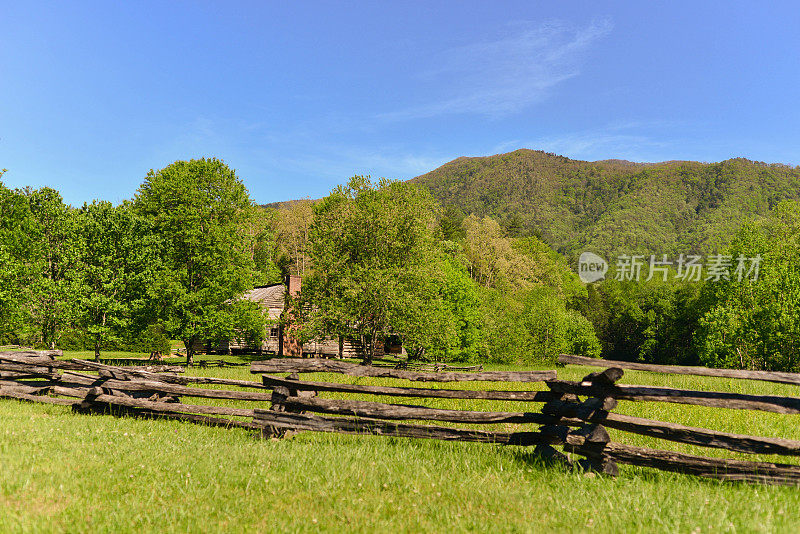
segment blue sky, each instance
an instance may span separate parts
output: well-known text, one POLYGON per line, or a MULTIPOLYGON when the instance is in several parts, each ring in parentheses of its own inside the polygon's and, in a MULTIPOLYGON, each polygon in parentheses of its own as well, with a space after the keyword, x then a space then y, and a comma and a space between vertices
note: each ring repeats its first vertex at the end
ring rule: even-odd
POLYGON ((715 161, 737 157, 800 165, 800 7, 790 2, 394 2, 25 2, 0 0, 0 167, 9 169, 3 178, 7 186, 55 186, 74 205, 97 198, 117 202, 133 196, 146 173, 180 159, 215 155, 236 169, 258 203, 323 195, 355 173, 406 180, 460 156, 482 156, 530 147, 588 160, 619 158, 641 161, 684 159, 715 161))

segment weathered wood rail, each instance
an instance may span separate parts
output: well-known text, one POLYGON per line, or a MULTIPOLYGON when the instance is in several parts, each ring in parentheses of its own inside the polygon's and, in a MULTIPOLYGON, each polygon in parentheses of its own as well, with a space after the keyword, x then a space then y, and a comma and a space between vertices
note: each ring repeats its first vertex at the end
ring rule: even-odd
POLYGON ((681 366, 648 364, 636 362, 605 360, 573 355, 561 354, 558 359, 561 364, 571 364, 588 366, 607 367, 663 373, 741 379, 757 380, 800 385, 800 373, 742 370, 709 368, 696 366, 681 366))
POLYGON ((788 414, 800 414, 800 398, 796 397, 767 396, 725 392, 696 391, 663 387, 630 385, 598 386, 567 381, 553 381, 548 383, 553 391, 578 395, 595 395, 608 396, 621 400, 663 402, 723 408, 736 409, 756 410, 788 414))
POLYGON ((368 366, 348 362, 320 359, 274 359, 263 361, 251 362, 251 373, 307 373, 311 372, 328 373, 339 373, 351 376, 382 378, 393 378, 414 381, 447 382, 472 381, 539 382, 556 378, 556 371, 529 371, 515 372, 495 371, 473 372, 423 372, 368 366))
MULTIPOLYGON (((619 399, 640 402, 673 402, 727 409, 745 409, 800 415, 800 398, 751 395, 617 384, 625 372, 618 366, 587 375, 582 381, 558 380, 555 371, 437 371, 371 367, 335 360, 275 359, 251 363, 251 373, 262 375, 260 381, 196 377, 141 368, 117 367, 91 361, 54 359, 60 353, 51 351, 0 352, 0 397, 68 406, 81 413, 106 413, 178 420, 209 425, 257 430, 261 435, 277 437, 300 431, 344 433, 532 446, 541 457, 611 475, 618 474, 618 464, 629 464, 720 479, 779 484, 800 485, 800 465, 705 457, 612 442, 607 428, 688 445, 722 449, 742 454, 800 456, 800 441, 769 437, 747 436, 614 413, 619 399), (434 384, 420 387, 403 385, 389 386, 300 379, 300 373, 332 373, 359 378, 385 378, 434 384), (505 401, 516 403, 512 410, 482 411, 424 406, 419 404, 431 399, 505 401), (481 389, 460 389, 445 383, 487 382, 481 389), (506 382, 516 382, 521 390, 509 390, 506 382), (357 399, 342 397, 357 394, 357 399)), ((563 363, 584 363, 569 357, 563 363)))

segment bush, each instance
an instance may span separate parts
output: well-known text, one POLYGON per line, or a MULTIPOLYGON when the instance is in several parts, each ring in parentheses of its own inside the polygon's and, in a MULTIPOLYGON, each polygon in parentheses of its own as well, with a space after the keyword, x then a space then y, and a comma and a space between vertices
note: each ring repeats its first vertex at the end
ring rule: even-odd
POLYGON ((160 323, 152 323, 143 330, 130 346, 129 350, 136 352, 169 354, 171 345, 170 340, 166 333, 164 326, 160 323))
POLYGON ((602 345, 597 336, 594 327, 590 321, 575 310, 566 310, 565 333, 565 339, 566 341, 565 352, 594 358, 599 358, 602 351, 602 345))
POLYGON ((491 361, 503 363, 554 363, 559 354, 567 353, 599 358, 601 350, 601 344, 591 323, 577 311, 567 310, 564 302, 553 287, 540 286, 525 293, 521 301, 500 292, 493 292, 483 301, 492 305, 483 310, 484 322, 491 361))
POLYGON ((61 335, 58 342, 58 347, 63 350, 68 350, 83 351, 93 349, 93 344, 86 332, 80 329, 66 329, 61 335))

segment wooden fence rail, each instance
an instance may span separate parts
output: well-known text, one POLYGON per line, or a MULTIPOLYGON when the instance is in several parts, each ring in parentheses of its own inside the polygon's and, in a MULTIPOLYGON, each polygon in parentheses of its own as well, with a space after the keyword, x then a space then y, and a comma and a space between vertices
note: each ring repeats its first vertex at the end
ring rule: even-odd
POLYGON ((733 409, 754 410, 788 414, 800 414, 800 398, 775 396, 752 395, 728 392, 717 392, 686 390, 664 387, 629 385, 610 386, 604 385, 598 386, 575 382, 554 380, 547 382, 552 391, 579 395, 608 396, 621 400, 661 402, 698 405, 702 406, 733 409))
POLYGON ((742 379, 757 380, 800 385, 800 373, 722 369, 709 368, 696 366, 657 365, 635 362, 606 360, 573 355, 561 354, 557 360, 563 364, 571 364, 588 366, 607 367, 663 373, 742 379))
POLYGON ((561 395, 546 391, 466 390, 430 389, 411 387, 372 386, 368 385, 289 380, 265 374, 262 378, 262 383, 269 387, 282 386, 304 391, 353 393, 388 396, 430 398, 500 400, 538 402, 547 402, 561 397, 561 395))
POLYGON ((800 465, 704 457, 612 442, 607 429, 647 436, 683 444, 729 450, 737 453, 800 456, 800 441, 736 434, 614 413, 618 400, 673 402, 721 408, 761 410, 786 414, 800 414, 800 398, 751 395, 617 384, 625 372, 617 366, 587 375, 581 382, 558 380, 554 371, 491 372, 437 372, 371 367, 339 361, 299 359, 276 359, 251 363, 251 373, 262 374, 261 381, 222 379, 117 367, 83 360, 56 360, 54 352, 0 352, 0 397, 71 406, 76 412, 117 414, 172 419, 203 424, 258 430, 263 436, 282 436, 299 431, 330 432, 491 443, 534 447, 539 456, 613 475, 618 472, 617 464, 629 464, 720 479, 782 484, 800 484, 800 465), (300 380, 300 373, 335 373, 347 376, 430 382, 515 382, 529 386, 523 390, 493 389, 490 383, 479 389, 369 385, 300 380), (436 408, 413 403, 433 399, 509 401, 537 408, 528 410, 484 411, 436 408), (362 400, 371 396, 403 398, 402 403, 362 400), (511 432, 496 425, 514 425, 511 432), (536 381, 547 389, 533 389, 536 381), (339 398, 358 394, 359 399, 339 398), (204 405, 203 399, 215 401, 204 405))
POLYGON ((565 450, 595 458, 607 458, 615 462, 698 476, 723 480, 755 482, 782 485, 800 485, 800 468, 796 465, 714 458, 710 458, 670 451, 631 446, 619 443, 606 443, 599 447, 590 445, 575 446, 567 445, 565 450))
POLYGON ((556 371, 532 371, 512 372, 496 371, 474 372, 421 372, 369 366, 346 362, 321 359, 294 359, 288 358, 253 362, 251 366, 251 373, 299 373, 304 372, 339 373, 351 376, 382 378, 393 378, 414 381, 446 382, 475 381, 538 382, 555 379, 556 371))

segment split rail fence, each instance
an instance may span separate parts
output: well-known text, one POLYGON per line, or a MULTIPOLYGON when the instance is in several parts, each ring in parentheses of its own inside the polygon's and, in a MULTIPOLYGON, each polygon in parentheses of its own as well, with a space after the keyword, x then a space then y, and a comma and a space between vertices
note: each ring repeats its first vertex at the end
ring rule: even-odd
MULTIPOLYGON (((71 406, 81 413, 106 413, 175 419, 210 425, 253 429, 265 436, 281 437, 294 432, 307 431, 480 442, 534 447, 535 453, 544 458, 614 476, 622 463, 719 479, 794 485, 800 484, 800 465, 706 457, 612 442, 607 428, 691 445, 723 449, 737 453, 800 456, 800 441, 734 434, 614 413, 619 400, 641 402, 669 402, 729 409, 759 410, 784 414, 800 414, 800 398, 686 390, 671 388, 617 384, 624 374, 623 367, 637 364, 561 356, 561 363, 607 367, 578 381, 559 380, 555 371, 445 371, 423 371, 359 365, 341 361, 317 359, 274 359, 251 363, 251 373, 263 375, 261 381, 188 376, 127 367, 122 368, 84 360, 57 360, 53 351, 0 352, 0 397, 71 406), (361 398, 373 396, 414 400, 441 399, 501 401, 532 403, 538 408, 524 411, 482 411, 434 408, 420 405, 337 398, 329 398, 332 392, 338 397, 354 394, 361 398), (300 373, 332 373, 355 377, 388 378, 414 382, 437 383, 437 387, 388 386, 301 380, 300 373), (485 382, 490 384, 482 389, 440 388, 440 383, 485 382), (527 386, 525 390, 492 389, 490 383, 515 382, 527 386), (214 399, 215 404, 190 404, 184 398, 214 399), (492 426, 511 424, 523 430, 500 432, 492 426), (542 382, 547 389, 533 387, 542 382)), ((800 384, 800 376, 786 372, 732 377, 800 384)), ((691 374, 719 376, 730 371, 700 368, 680 368, 691 374)), ((680 372, 664 366, 649 366, 648 371, 680 372)))

